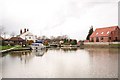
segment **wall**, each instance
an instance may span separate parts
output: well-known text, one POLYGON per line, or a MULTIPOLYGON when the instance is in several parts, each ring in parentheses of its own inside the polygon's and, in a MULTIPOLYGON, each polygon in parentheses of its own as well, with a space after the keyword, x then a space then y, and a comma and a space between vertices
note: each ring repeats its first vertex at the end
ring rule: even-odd
POLYGON ((19 36, 23 39, 26 40, 33 40, 35 42, 36 41, 36 37, 31 33, 28 31, 27 32, 19 36), (31 38, 32 39, 29 38, 30 36, 31 38))
MULTIPOLYGON (((108 42, 108 37, 103 37, 103 40, 101 40, 101 37, 98 37, 99 42, 108 42)), ((93 39, 93 42, 97 42, 95 41, 97 40, 95 36, 93 39)), ((90 38, 90 42, 92 39, 93 38, 90 38)), ((111 41, 110 40, 110 42, 111 42, 111 41)))
POLYGON ((26 40, 33 40, 35 42, 36 39, 35 36, 25 36, 26 38, 26 40))
POLYGON ((116 44, 120 44, 120 42, 84 42, 84 45, 103 45, 116 44))

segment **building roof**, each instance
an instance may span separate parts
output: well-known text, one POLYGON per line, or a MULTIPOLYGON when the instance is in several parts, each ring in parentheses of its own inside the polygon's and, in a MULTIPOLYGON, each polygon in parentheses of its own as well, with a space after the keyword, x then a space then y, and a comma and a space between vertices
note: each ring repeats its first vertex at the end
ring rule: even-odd
POLYGON ((23 41, 25 40, 19 37, 13 37, 9 39, 12 41, 23 41))
POLYGON ((90 37, 101 37, 99 36, 105 37, 109 36, 110 33, 118 28, 119 30, 120 28, 117 26, 112 26, 110 27, 99 28, 95 28, 97 29, 92 33, 90 37))
POLYGON ((31 32, 27 31, 28 32, 25 32, 19 35, 18 36, 24 39, 25 36, 34 36, 31 32))
POLYGON ((0 40, 4 40, 5 39, 0 36, 0 40))

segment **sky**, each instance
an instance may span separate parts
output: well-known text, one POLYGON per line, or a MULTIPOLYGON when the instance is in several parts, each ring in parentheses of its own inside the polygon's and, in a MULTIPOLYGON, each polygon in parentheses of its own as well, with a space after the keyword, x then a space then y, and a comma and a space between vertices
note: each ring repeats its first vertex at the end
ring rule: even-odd
POLYGON ((1 5, 0 10, 1 13, 0 14, 1 15, 0 20, 0 25, 5 27, 5 32, 6 30, 7 34, 11 34, 13 32, 17 34, 18 35, 20 31, 18 30, 22 29, 27 28, 34 34, 38 36, 42 36, 44 35, 48 37, 53 36, 67 35, 71 38, 73 39, 82 40, 86 39, 86 37, 88 33, 90 27, 93 26, 94 30, 97 28, 104 27, 114 26, 118 25, 118 0, 2 0, 0 4, 1 5))

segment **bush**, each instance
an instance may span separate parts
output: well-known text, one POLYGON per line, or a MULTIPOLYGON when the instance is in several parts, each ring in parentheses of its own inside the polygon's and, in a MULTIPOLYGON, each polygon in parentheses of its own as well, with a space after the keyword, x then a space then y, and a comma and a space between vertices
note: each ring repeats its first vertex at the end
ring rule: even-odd
POLYGON ((77 45, 77 40, 72 40, 71 43, 71 45, 77 45))
POLYGON ((35 42, 33 40, 29 40, 28 39, 27 44, 30 45, 35 42))

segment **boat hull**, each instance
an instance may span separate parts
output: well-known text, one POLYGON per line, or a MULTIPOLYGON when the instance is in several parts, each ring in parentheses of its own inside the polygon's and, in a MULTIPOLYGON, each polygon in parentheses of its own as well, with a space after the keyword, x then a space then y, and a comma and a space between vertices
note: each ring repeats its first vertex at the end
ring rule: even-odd
POLYGON ((42 44, 39 44, 35 43, 31 45, 31 48, 34 50, 40 50, 45 48, 46 47, 42 44))

